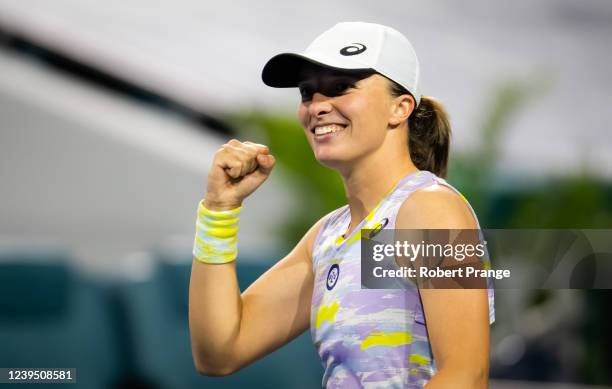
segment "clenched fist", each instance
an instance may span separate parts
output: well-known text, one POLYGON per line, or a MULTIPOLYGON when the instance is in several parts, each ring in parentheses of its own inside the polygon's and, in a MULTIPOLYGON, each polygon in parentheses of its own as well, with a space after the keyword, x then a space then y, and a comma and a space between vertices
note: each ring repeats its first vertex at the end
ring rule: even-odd
POLYGON ((267 179, 275 164, 275 158, 270 154, 267 146, 247 141, 242 142, 232 139, 221 147, 215 154, 210 172, 208 176, 207 191, 204 201, 204 206, 209 209, 219 211, 232 209, 241 206, 243 200, 252 193, 267 179))

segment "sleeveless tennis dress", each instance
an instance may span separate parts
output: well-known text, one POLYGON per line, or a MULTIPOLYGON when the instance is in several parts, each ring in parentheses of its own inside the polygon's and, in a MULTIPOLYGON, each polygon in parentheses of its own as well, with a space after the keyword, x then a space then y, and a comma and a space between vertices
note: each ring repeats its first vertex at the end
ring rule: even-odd
MULTIPOLYGON (((322 386, 326 388, 422 388, 437 371, 429 340, 422 303, 417 288, 399 289, 361 289, 360 229, 365 228, 372 229, 381 222, 386 230, 395 228, 396 215, 404 200, 414 191, 436 183, 444 185, 461 194, 443 179, 428 171, 419 171, 405 176, 352 232, 345 240, 342 236, 347 230, 350 222, 350 212, 348 204, 332 212, 325 221, 315 241, 313 252, 313 268, 315 280, 311 309, 311 336, 324 367, 322 386)), ((492 283, 488 283, 489 322, 494 322, 494 299, 492 283)), ((477 217, 470 205, 471 214, 477 217)))

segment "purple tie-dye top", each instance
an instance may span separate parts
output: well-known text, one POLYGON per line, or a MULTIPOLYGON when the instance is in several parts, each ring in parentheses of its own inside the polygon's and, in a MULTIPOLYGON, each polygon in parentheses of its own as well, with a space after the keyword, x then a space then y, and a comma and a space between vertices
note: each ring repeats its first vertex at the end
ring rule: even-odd
MULTIPOLYGON (((360 248, 360 229, 372 228, 383 219, 388 219, 385 229, 395 229, 396 215, 404 200, 414 191, 436 183, 443 184, 462 195, 444 180, 427 171, 418 171, 403 178, 394 188, 345 240, 341 235, 347 231, 350 221, 350 212, 347 205, 332 212, 326 220, 315 241, 313 255, 313 269, 315 276, 315 285, 312 299, 310 328, 313 341, 322 361, 324 369, 322 384, 323 388, 422 388, 437 371, 431 349, 421 300, 417 289, 361 289, 360 248)), ((490 324, 494 321, 494 300, 492 284, 488 286, 490 324)))

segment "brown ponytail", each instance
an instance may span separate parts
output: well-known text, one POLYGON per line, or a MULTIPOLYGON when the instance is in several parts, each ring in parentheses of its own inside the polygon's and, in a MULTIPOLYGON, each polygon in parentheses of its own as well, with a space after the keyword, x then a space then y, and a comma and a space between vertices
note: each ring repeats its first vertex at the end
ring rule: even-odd
MULTIPOLYGON (((418 169, 430 171, 440 177, 445 178, 447 173, 447 162, 448 164, 451 130, 448 115, 440 101, 432 97, 422 96, 419 106, 413 111, 408 120, 408 144, 410 155, 412 161, 418 169)), ((394 97, 404 94, 410 94, 403 88, 392 81, 392 93, 394 97)))

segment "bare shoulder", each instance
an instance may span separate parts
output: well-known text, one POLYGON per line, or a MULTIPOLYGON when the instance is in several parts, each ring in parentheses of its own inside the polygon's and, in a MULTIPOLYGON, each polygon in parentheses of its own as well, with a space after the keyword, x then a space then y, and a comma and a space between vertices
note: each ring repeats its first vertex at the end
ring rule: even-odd
POLYGON ((399 210, 397 218, 397 228, 402 228, 409 229, 413 228, 446 229, 472 229, 477 228, 477 224, 467 203, 461 196, 445 185, 441 184, 435 184, 416 191, 406 198, 399 210))
POLYGON ((299 247, 306 252, 308 260, 312 261, 313 250, 316 239, 328 218, 338 211, 338 208, 328 213, 315 222, 305 234, 301 240, 298 244, 296 248, 299 247))

